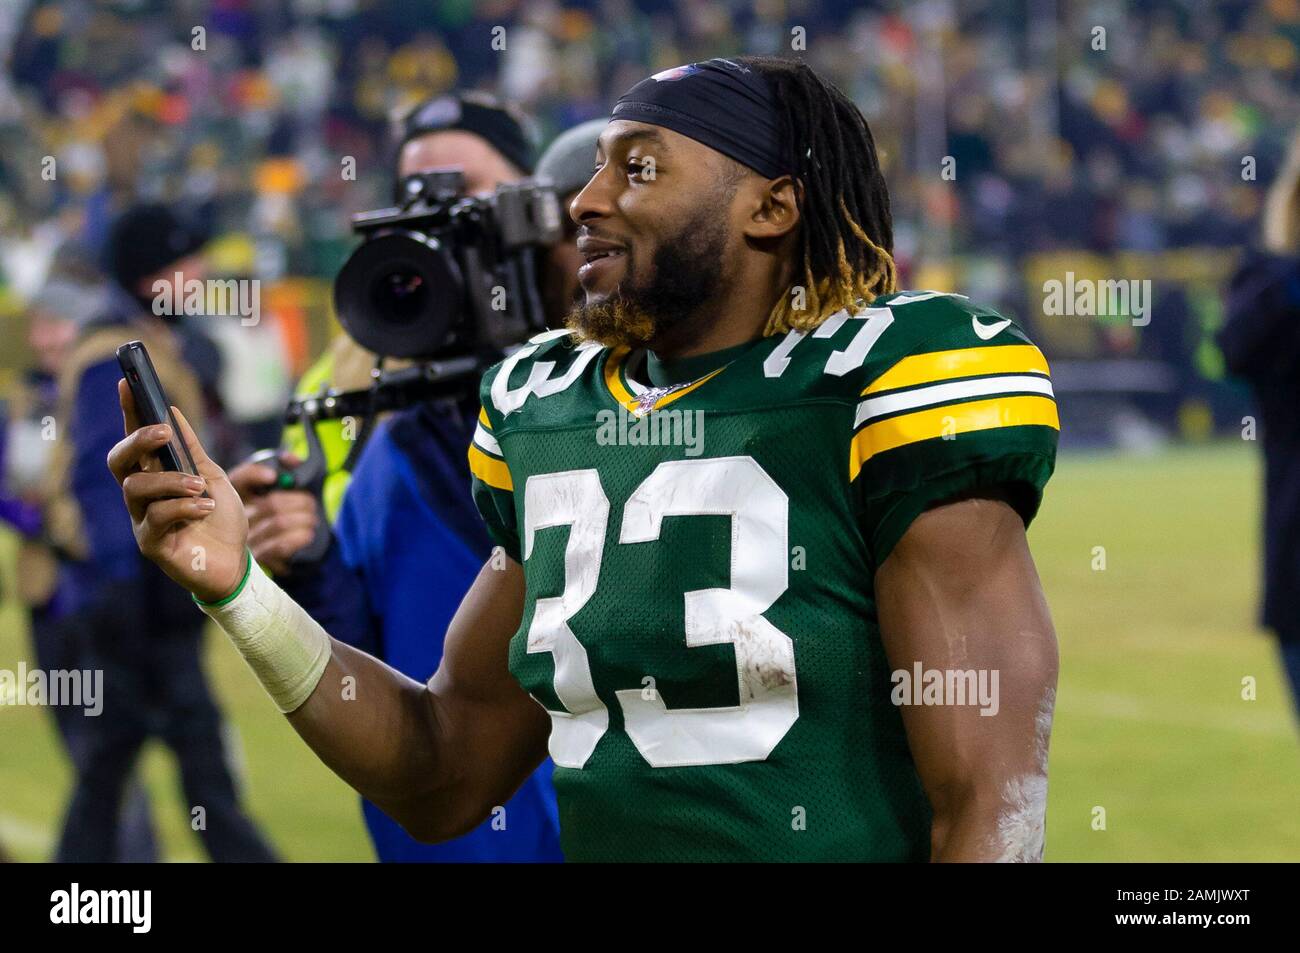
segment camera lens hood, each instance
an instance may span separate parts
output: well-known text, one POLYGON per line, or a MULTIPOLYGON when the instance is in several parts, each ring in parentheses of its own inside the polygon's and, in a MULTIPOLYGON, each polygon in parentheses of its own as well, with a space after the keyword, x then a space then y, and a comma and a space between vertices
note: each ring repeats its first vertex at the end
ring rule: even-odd
POLYGON ((334 301, 337 318, 350 337, 366 349, 385 356, 418 359, 433 357, 443 350, 465 308, 465 284, 461 269, 446 247, 434 237, 415 231, 396 229, 371 236, 353 252, 338 275, 334 285, 334 301))

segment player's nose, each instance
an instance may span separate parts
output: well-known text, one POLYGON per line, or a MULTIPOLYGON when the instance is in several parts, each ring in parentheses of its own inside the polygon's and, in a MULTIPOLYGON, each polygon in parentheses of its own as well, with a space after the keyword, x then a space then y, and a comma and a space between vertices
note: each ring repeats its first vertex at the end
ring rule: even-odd
POLYGON ((609 182, 608 172, 610 167, 608 162, 603 168, 597 171, 573 199, 569 206, 569 213, 574 222, 580 225, 589 224, 609 216, 613 207, 613 197, 609 182))

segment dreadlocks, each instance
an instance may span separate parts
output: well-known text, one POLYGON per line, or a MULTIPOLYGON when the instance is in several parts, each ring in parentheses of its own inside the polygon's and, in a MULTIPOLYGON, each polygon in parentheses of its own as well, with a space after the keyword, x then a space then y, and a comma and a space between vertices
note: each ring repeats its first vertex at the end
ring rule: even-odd
POLYGON ((764 333, 770 335, 795 330, 810 330, 841 309, 855 310, 860 302, 897 290, 897 273, 892 256, 893 236, 889 199, 870 128, 859 110, 845 95, 800 61, 768 57, 739 57, 737 61, 759 72, 772 86, 779 109, 783 138, 791 145, 794 161, 793 176, 804 185, 800 205, 802 258, 794 285, 776 302, 764 333), (795 289, 802 284, 805 298, 796 308, 795 289))

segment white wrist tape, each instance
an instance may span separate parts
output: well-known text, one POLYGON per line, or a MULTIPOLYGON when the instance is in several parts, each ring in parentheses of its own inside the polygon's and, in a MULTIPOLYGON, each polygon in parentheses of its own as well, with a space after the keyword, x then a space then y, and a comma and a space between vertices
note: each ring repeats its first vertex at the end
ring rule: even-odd
POLYGON ((249 553, 246 574, 238 589, 219 603, 198 603, 201 609, 224 630, 282 713, 290 713, 302 705, 312 693, 322 677, 332 653, 331 639, 323 628, 281 588, 269 579, 249 553))

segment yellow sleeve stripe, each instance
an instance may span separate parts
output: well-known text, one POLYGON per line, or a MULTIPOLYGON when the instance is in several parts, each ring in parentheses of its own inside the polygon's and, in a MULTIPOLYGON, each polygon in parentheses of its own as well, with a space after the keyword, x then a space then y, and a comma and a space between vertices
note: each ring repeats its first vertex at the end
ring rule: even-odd
POLYGON ((490 431, 492 428, 484 407, 481 406, 478 419, 480 424, 486 429, 490 431))
POLYGON ((1042 353, 1032 344, 964 348, 916 355, 904 358, 870 384, 861 394, 866 395, 920 384, 976 375, 992 374, 1049 373, 1048 365, 1042 353))
POLYGON ((856 479, 863 465, 873 456, 911 443, 945 436, 998 428, 1028 425, 1047 426, 1059 430, 1059 418, 1054 400, 1045 396, 1030 395, 994 398, 927 409, 886 419, 864 427, 852 439, 849 467, 850 481, 856 479))
POLYGON ((490 457, 476 446, 471 444, 468 454, 469 463, 472 474, 486 484, 496 489, 509 491, 513 491, 513 483, 509 469, 505 461, 490 457))

